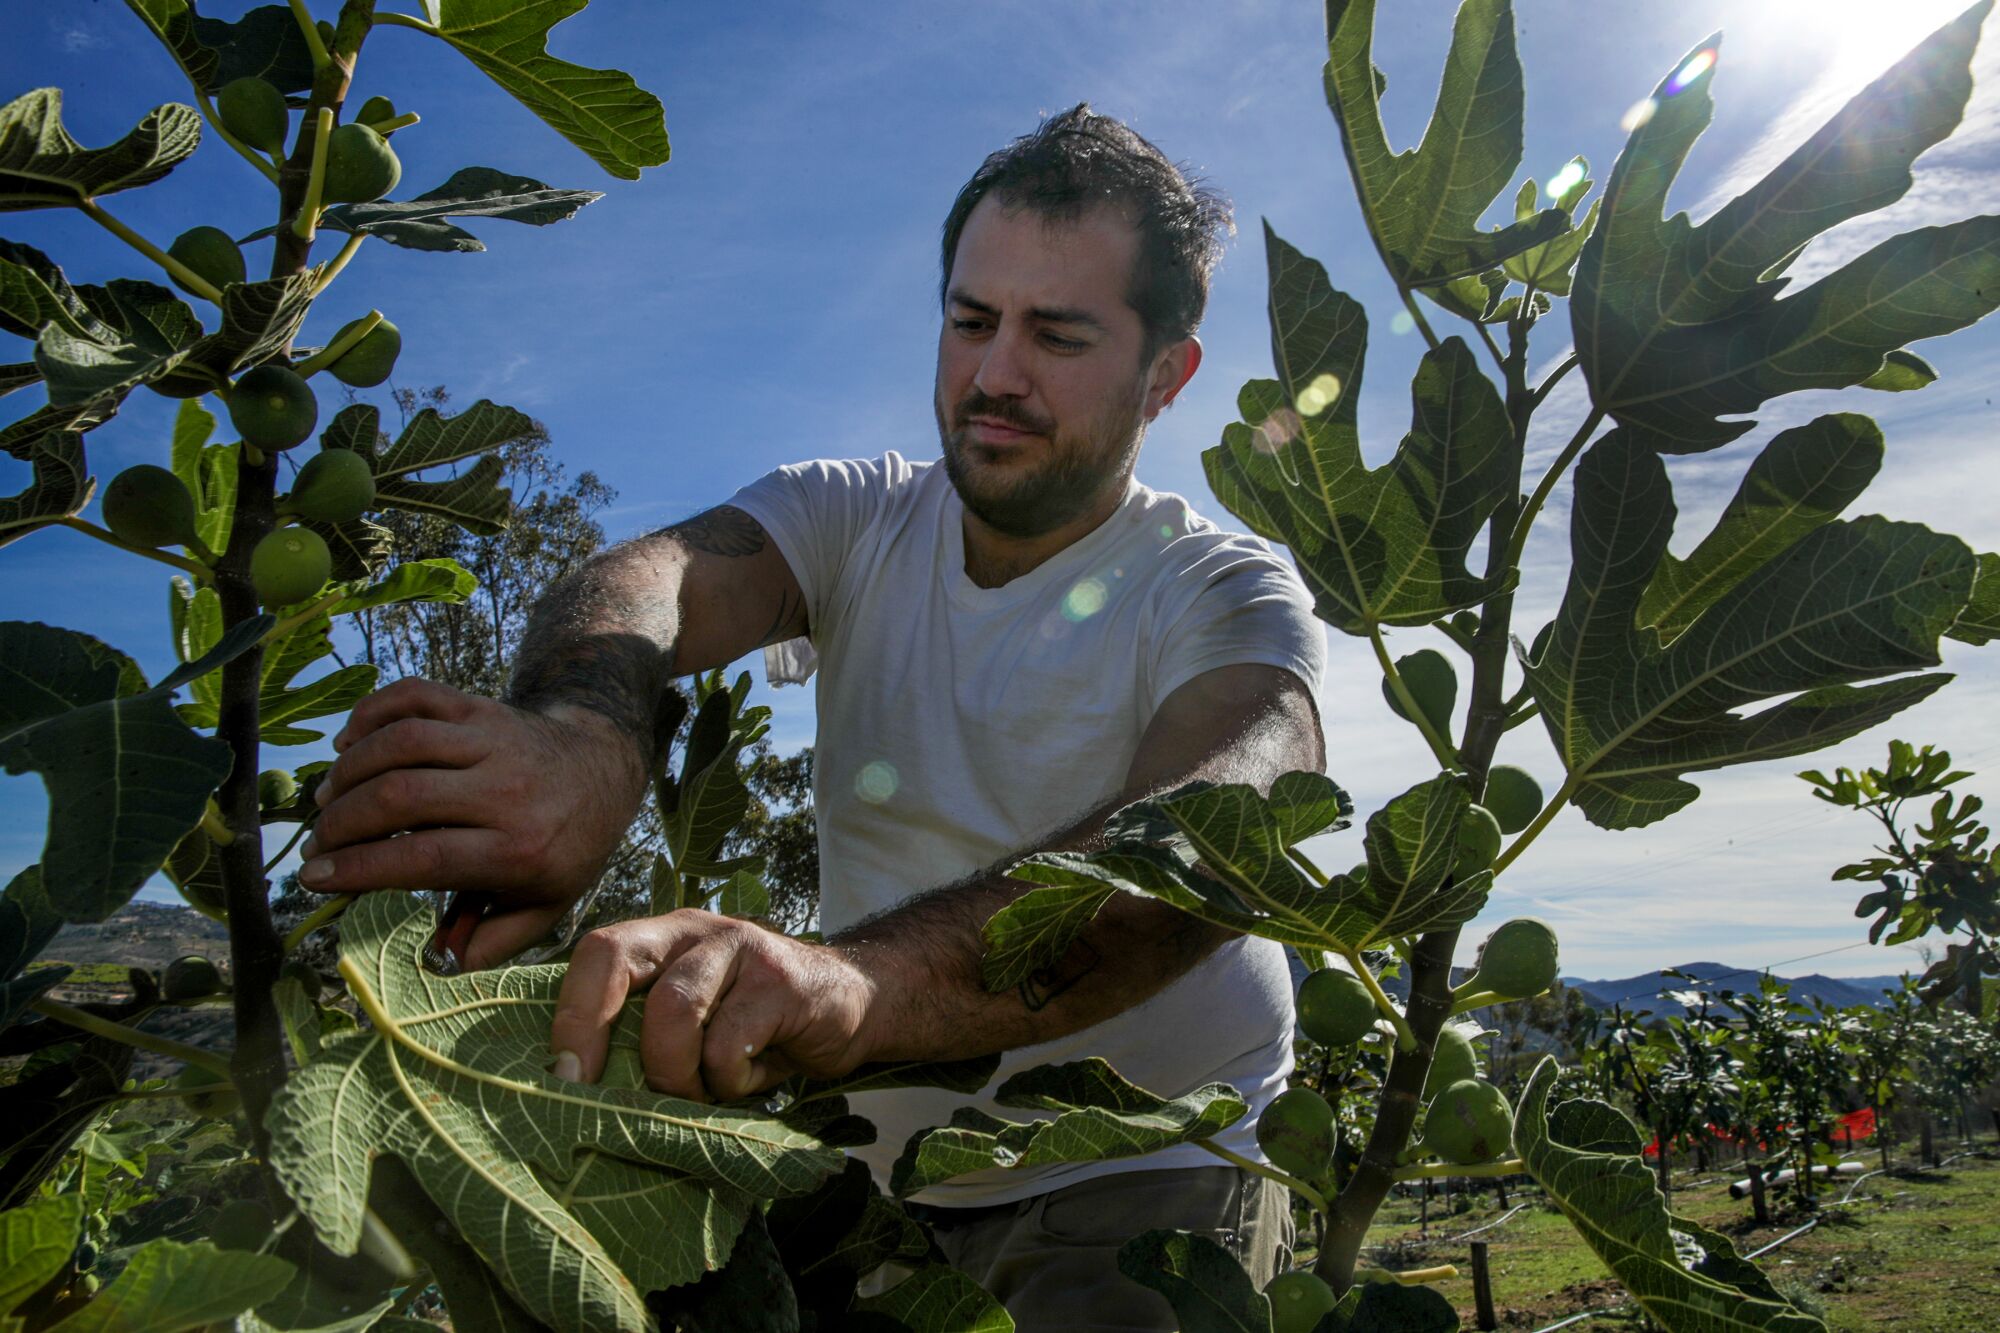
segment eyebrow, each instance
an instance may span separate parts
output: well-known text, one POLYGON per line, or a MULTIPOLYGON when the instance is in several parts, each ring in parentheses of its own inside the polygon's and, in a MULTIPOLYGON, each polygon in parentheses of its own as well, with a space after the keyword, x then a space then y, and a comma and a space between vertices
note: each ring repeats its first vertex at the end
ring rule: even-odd
MULTIPOLYGON (((1037 322, 1083 326, 1102 331, 1106 330, 1105 324, 1083 308, 1035 306, 1028 311, 1028 315, 1037 322)), ((1001 313, 997 308, 972 297, 961 289, 953 288, 947 295, 948 304, 960 306, 991 317, 1001 313)))

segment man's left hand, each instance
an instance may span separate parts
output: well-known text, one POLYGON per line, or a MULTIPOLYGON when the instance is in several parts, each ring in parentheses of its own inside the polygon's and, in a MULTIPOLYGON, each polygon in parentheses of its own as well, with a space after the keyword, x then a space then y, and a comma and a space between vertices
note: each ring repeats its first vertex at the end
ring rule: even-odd
POLYGON ((736 1099, 774 1086, 797 1072, 822 1077, 842 1075, 867 1060, 861 1036, 876 986, 842 950, 798 941, 747 922, 690 908, 660 916, 624 922, 592 932, 578 942, 559 996, 550 1040, 558 1077, 595 1082, 604 1071, 611 1028, 631 993, 646 991, 640 1048, 646 1083, 656 1091, 698 1101, 736 1099))

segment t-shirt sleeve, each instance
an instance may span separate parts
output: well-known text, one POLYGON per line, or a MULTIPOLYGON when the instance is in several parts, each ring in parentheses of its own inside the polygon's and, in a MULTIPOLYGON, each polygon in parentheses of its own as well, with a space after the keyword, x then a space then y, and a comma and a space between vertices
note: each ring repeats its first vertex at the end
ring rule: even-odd
POLYGON ((834 595, 854 550, 882 511, 892 489, 910 479, 910 466, 893 451, 876 460, 819 460, 783 466, 741 488, 727 502, 754 517, 779 548, 800 585, 815 634, 825 622, 834 595))
POLYGON ((1275 666, 1293 671, 1317 699, 1324 676, 1327 656, 1324 625, 1312 614, 1311 596, 1289 562, 1252 537, 1233 536, 1204 553, 1173 582, 1158 622, 1161 626, 1151 674, 1151 708, 1154 713, 1174 690, 1202 673, 1224 666, 1253 664, 1275 666))

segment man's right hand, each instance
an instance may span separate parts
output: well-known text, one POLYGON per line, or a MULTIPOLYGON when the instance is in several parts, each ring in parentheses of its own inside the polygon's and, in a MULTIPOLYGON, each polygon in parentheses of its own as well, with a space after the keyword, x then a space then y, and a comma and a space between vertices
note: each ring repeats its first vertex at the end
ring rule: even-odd
POLYGON ((577 705, 559 705, 544 713, 529 712, 420 679, 403 679, 361 701, 334 743, 339 756, 316 791, 321 813, 305 848, 300 881, 314 891, 347 893, 386 889, 471 889, 492 893, 494 903, 472 937, 464 963, 474 969, 497 964, 541 939, 597 877, 643 799, 648 775, 637 744, 607 718, 577 705))

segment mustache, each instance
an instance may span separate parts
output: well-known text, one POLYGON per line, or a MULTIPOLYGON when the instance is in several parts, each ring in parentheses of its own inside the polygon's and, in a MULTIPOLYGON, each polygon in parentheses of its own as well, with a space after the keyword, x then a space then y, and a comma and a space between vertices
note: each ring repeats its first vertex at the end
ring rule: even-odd
POLYGON ((1047 435, 1053 432, 1055 423, 1033 416, 1013 400, 992 398, 976 388, 956 405, 953 414, 954 429, 962 430, 971 424, 973 418, 982 417, 1029 433, 1047 435))

